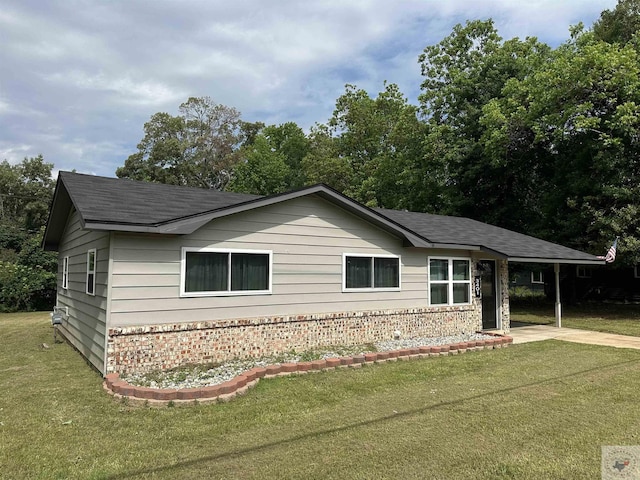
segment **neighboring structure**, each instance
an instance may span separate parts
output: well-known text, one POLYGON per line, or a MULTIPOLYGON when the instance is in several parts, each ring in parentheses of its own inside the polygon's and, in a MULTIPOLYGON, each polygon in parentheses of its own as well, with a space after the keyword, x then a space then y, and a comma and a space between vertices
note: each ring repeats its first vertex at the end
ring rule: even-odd
POLYGON ((368 208, 322 184, 283 194, 264 197, 60 172, 43 243, 45 249, 59 251, 57 306, 67 310, 60 332, 102 373, 167 369, 187 363, 217 362, 336 344, 361 344, 394 337, 397 332, 404 337, 452 335, 486 329, 509 330, 508 261, 584 265, 603 264, 595 256, 465 218, 368 208))
POLYGON ((510 287, 513 288, 523 287, 533 293, 545 294, 545 277, 553 277, 553 270, 545 271, 549 269, 542 266, 531 266, 519 265, 510 272, 510 287))
POLYGON ((562 272, 561 284, 563 291, 563 296, 573 302, 594 301, 606 301, 624 303, 640 303, 640 266, 630 267, 625 267, 614 265, 608 265, 604 267, 595 267, 587 265, 579 265, 572 268, 566 266, 562 272))
MULTIPOLYGON (((640 264, 632 267, 613 265, 563 265, 560 271, 560 282, 563 301, 567 303, 579 303, 589 301, 624 303, 640 303, 640 264)), ((515 290, 518 294, 526 296, 527 291, 552 298, 555 294, 555 284, 553 267, 518 265, 510 270, 510 288, 523 290, 515 290)))

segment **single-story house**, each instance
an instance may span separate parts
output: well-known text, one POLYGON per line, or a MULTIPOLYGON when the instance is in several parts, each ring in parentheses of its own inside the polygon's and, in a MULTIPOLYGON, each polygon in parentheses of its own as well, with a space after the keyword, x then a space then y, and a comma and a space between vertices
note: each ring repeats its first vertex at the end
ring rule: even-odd
POLYGON ((42 246, 59 254, 57 308, 64 313, 59 330, 102 374, 173 368, 186 363, 210 363, 293 350, 301 351, 325 345, 355 345, 391 338, 461 334, 486 329, 509 330, 508 261, 591 265, 604 263, 592 255, 469 219, 367 207, 322 184, 266 197, 60 172, 42 246))

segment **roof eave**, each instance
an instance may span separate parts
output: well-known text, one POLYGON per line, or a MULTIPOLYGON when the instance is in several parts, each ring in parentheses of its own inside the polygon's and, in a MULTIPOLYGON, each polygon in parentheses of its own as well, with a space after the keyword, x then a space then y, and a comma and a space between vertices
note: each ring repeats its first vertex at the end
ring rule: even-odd
POLYGON ((431 243, 430 248, 440 249, 455 250, 481 251, 480 246, 476 245, 459 244, 447 243, 431 243))
POLYGON ((87 221, 83 227, 90 230, 123 232, 138 233, 165 233, 158 226, 150 225, 122 224, 94 221, 87 221))
POLYGON ((557 263, 562 264, 591 265, 604 265, 607 263, 603 260, 597 259, 574 259, 558 258, 536 257, 508 257, 509 262, 520 263, 542 263, 553 264, 557 263))
POLYGON ((478 245, 463 244, 443 243, 432 243, 428 248, 448 250, 461 250, 473 252, 480 252, 488 254, 495 258, 508 260, 508 256, 498 251, 484 246, 478 245))
POLYGON ((61 240, 69 213, 69 211, 73 205, 73 202, 68 191, 64 185, 63 179, 59 176, 57 180, 56 185, 51 203, 43 237, 41 243, 41 247, 46 251, 57 251, 61 240))

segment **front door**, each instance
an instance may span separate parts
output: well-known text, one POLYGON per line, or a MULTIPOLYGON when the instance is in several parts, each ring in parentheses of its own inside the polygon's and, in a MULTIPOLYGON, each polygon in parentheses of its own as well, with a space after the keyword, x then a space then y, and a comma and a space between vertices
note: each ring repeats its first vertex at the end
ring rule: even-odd
POLYGON ((483 329, 493 329, 497 328, 497 310, 496 277, 496 262, 493 260, 482 260, 480 263, 482 306, 482 325, 483 329))

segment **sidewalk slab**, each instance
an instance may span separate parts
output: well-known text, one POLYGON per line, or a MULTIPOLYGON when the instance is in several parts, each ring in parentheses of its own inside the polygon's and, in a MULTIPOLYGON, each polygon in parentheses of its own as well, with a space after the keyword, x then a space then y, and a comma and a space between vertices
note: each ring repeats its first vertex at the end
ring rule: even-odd
POLYGON ((512 325, 509 335, 513 338, 513 344, 517 344, 543 340, 554 339, 578 343, 608 346, 619 348, 623 348, 640 349, 640 337, 622 335, 577 329, 563 327, 559 328, 547 325, 522 324, 512 325))

